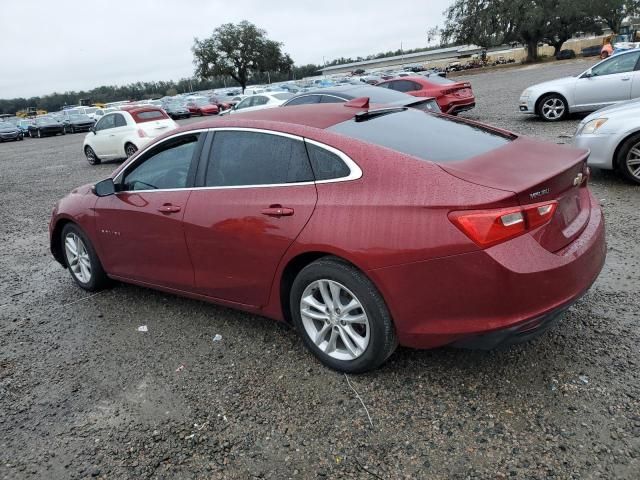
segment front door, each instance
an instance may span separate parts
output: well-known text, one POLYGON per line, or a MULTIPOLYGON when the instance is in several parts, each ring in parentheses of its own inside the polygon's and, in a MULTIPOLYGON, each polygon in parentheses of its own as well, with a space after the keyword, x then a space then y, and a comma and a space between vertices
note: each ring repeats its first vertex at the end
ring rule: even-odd
POLYGON ((193 271, 186 244, 182 222, 192 186, 192 164, 199 151, 199 133, 190 133, 168 139, 144 153, 115 178, 117 194, 100 198, 96 205, 96 226, 104 269, 111 274, 156 285, 185 290, 193 290, 193 271))
POLYGON ((111 145, 112 145, 112 139, 115 128, 115 122, 116 118, 114 113, 109 115, 106 115, 97 122, 94 129, 93 137, 90 137, 90 143, 97 156, 102 159, 109 159, 115 157, 115 152, 111 145))
POLYGON ((616 55, 598 64, 591 69, 591 75, 583 74, 577 80, 575 86, 575 109, 580 110, 594 110, 604 106, 630 99, 636 66, 640 57, 640 51, 616 55))
POLYGON ((196 291, 205 295, 245 305, 260 306, 266 304, 277 266, 288 248, 300 233, 314 210, 317 198, 313 175, 302 139, 293 138, 276 134, 229 130, 216 132, 202 179, 203 188, 196 188, 190 196, 184 218, 185 232, 195 271, 196 291))

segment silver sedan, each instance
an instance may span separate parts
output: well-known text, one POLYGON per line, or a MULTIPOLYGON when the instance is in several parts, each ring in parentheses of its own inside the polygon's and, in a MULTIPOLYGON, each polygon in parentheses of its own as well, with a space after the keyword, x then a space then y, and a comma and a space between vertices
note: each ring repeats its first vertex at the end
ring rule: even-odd
POLYGON ((573 140, 574 146, 591 150, 588 162, 590 166, 603 169, 616 170, 633 182, 640 184, 640 100, 636 99, 601 109, 586 117, 580 124, 573 140))

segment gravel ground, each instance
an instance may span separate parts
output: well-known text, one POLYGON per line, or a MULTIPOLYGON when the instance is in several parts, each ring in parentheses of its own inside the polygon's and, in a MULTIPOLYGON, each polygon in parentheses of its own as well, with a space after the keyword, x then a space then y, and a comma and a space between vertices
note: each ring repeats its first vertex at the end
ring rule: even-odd
MULTIPOLYGON (((132 286, 118 285, 93 297, 78 289, 48 253, 47 224, 53 203, 75 186, 105 177, 116 165, 88 166, 80 151, 83 134, 0 145, 0 184, 4 205, 0 212, 0 337, 0 478, 205 478, 209 479, 298 478, 620 478, 637 479, 640 475, 640 371, 639 220, 640 190, 608 172, 594 172, 592 186, 607 215, 609 256, 598 282, 553 331, 528 344, 501 351, 481 352, 444 348, 431 351, 398 350, 385 366, 374 373, 348 377, 367 409, 343 376, 321 366, 304 348, 294 332, 278 323, 227 309, 132 286), (137 332, 139 325, 148 325, 148 333, 137 332)), ((578 119, 548 125, 516 112, 518 94, 531 83, 583 71, 590 62, 578 60, 468 75, 479 103, 467 116, 552 142, 569 142, 578 119)))

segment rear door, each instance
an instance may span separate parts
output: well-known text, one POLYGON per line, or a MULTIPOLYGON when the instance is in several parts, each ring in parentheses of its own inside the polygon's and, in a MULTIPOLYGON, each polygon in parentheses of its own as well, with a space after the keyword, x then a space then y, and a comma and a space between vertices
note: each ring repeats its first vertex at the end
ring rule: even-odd
POLYGON ((193 270, 186 245, 182 221, 195 174, 195 161, 201 149, 201 133, 186 133, 165 140, 142 154, 115 179, 117 194, 99 198, 96 204, 96 228, 104 267, 110 274, 151 284, 182 290, 193 290, 193 270))
POLYGON ((594 110, 604 106, 630 99, 637 64, 640 58, 640 50, 611 57, 595 66, 591 70, 592 76, 582 75, 575 83, 575 107, 594 110))
POLYGON ((195 283, 198 293, 243 305, 259 306, 266 303, 277 266, 288 248, 306 225, 315 207, 317 195, 312 172, 302 138, 271 132, 229 129, 215 131, 210 150, 198 169, 197 182, 203 188, 196 188, 190 197, 184 219, 185 233, 195 272, 195 283))

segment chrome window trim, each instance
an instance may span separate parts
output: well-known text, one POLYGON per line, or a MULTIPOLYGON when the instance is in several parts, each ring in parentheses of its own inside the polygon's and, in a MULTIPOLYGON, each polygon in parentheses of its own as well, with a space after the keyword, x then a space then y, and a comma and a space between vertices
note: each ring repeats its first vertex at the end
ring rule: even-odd
MULTIPOLYGON (((350 101, 346 99, 333 94, 329 94, 318 92, 316 93, 310 92, 298 95, 287 100, 283 106, 289 106, 288 103, 293 100, 313 96, 318 96, 323 97, 323 96, 335 98, 341 100, 342 102, 346 102, 350 101)), ((318 104, 322 103, 321 98, 318 104)), ((302 105, 310 105, 308 104, 299 104, 302 105)), ((298 106, 297 104, 292 106, 298 106)))
MULTIPOLYGON (((202 129, 185 132, 181 132, 166 138, 165 141, 181 135, 203 132, 232 131, 250 132, 261 133, 285 137, 296 140, 309 143, 326 150, 336 155, 346 164, 350 171, 350 175, 333 179, 314 181, 286 183, 249 185, 215 186, 205 187, 192 187, 165 189, 136 190, 117 192, 116 193, 144 193, 157 192, 180 191, 218 190, 235 189, 258 188, 270 188, 300 186, 306 186, 320 184, 345 182, 360 179, 362 176, 362 171, 358 164, 343 152, 333 147, 320 142, 302 137, 297 135, 265 129, 246 127, 215 127, 217 128, 202 129)), ((130 165, 127 165, 114 179, 114 183, 118 183, 119 177, 124 174, 130 165)), ((145 153, 146 149, 139 154, 145 153)))
MULTIPOLYGON (((113 178, 113 183, 119 183, 125 173, 130 169, 132 165, 136 163, 136 159, 147 152, 150 148, 150 145, 148 145, 135 156, 130 163, 123 167, 121 171, 113 178)), ((180 136, 185 135, 206 132, 210 130, 206 128, 194 130, 179 132, 171 135, 165 138, 161 143, 180 136)), ((167 189, 170 190, 184 190, 189 188, 188 186, 184 188, 176 189, 167 189)), ((153 190, 149 190, 147 191, 163 191, 159 189, 155 189, 153 190)), ((147 190, 139 190, 135 190, 135 192, 142 192, 147 190)), ((153 144, 152 148, 159 144, 153 144)))

